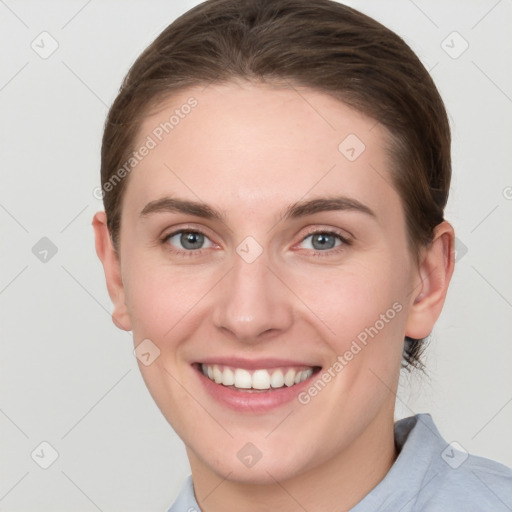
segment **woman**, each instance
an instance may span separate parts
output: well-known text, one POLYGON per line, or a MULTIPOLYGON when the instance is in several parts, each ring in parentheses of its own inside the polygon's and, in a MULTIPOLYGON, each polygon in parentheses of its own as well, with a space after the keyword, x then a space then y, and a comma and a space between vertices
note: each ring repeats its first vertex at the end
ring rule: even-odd
POLYGON ((162 413, 185 443, 193 474, 170 511, 287 510, 497 510, 512 506, 512 471, 496 462, 472 456, 443 440, 429 415, 417 415, 394 423, 395 396, 401 366, 421 367, 421 349, 441 312, 454 266, 454 231, 442 214, 448 198, 451 170, 449 128, 445 109, 434 83, 414 53, 396 34, 359 12, 330 0, 210 0, 192 9, 166 28, 133 64, 110 111, 104 130, 101 176, 105 210, 94 215, 96 249, 104 267, 117 327, 133 331, 139 366, 149 390, 162 413))

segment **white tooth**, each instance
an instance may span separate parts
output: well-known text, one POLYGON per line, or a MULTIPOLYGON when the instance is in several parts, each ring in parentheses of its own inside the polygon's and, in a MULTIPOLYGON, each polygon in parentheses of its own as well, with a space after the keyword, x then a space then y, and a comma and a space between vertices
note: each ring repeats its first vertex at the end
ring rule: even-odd
POLYGON ((270 385, 274 388, 279 388, 283 387, 284 383, 284 378, 283 374, 281 370, 277 370, 273 372, 273 373, 270 380, 270 385))
POLYGON ((238 388, 245 389, 250 389, 252 386, 252 381, 251 374, 247 370, 241 369, 236 369, 234 375, 234 386, 238 388))
POLYGON ((214 365, 213 370, 213 377, 216 383, 221 383, 223 379, 223 375, 222 372, 217 365, 214 365))
POLYGON ((312 368, 306 369, 308 370, 303 371, 303 375, 304 374, 302 379, 303 381, 308 379, 309 378, 310 378, 313 373, 313 369, 312 368))
POLYGON ((270 376, 267 370, 261 369, 262 370, 257 370, 253 373, 252 378, 252 387, 255 389, 270 389, 270 376))
POLYGON ((299 383, 302 382, 308 378, 307 370, 303 370, 300 372, 299 383))
POLYGON ((268 370, 262 369, 257 370, 252 374, 248 371, 244 369, 237 369, 233 370, 229 368, 222 369, 217 365, 213 365, 201 364, 200 368, 203 374, 217 383, 227 386, 233 385, 238 388, 243 389, 248 389, 252 388, 262 390, 271 388, 280 388, 284 386, 290 387, 307 379, 312 375, 314 369, 310 368, 300 371, 289 368, 285 373, 280 369, 273 371, 272 376, 268 370))
POLYGON ((226 386, 233 385, 235 381, 234 378, 234 374, 232 370, 228 368, 225 368, 223 373, 222 380, 222 384, 226 386))
POLYGON ((284 377, 284 381, 285 385, 289 387, 293 385, 295 380, 295 376, 296 374, 295 370, 294 370, 290 368, 286 373, 284 377))

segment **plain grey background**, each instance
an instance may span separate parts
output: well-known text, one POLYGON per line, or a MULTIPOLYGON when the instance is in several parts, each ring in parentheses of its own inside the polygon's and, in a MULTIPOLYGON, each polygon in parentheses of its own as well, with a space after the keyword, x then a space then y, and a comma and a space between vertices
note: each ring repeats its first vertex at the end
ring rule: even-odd
MULTIPOLYGON (((170 506, 189 471, 184 447, 153 402, 140 375, 133 352, 131 335, 117 329, 111 322, 111 306, 101 266, 94 249, 92 215, 103 207, 92 191, 99 185, 100 144, 105 116, 131 63, 161 30, 198 1, 44 1, 0 0, 1 187, 0 192, 1 254, 0 297, 1 319, 1 386, 0 415, 1 441, 0 511, 164 511, 170 506)), ((403 378, 397 401, 397 418, 429 411, 448 442, 456 441, 466 450, 512 466, 512 271, 512 144, 512 96, 511 51, 512 4, 511 0, 359 1, 346 2, 389 26, 409 43, 432 74, 449 111, 453 133, 453 185, 446 215, 455 227, 458 239, 457 264, 446 306, 434 332, 426 360, 429 378, 414 375, 403 378)))

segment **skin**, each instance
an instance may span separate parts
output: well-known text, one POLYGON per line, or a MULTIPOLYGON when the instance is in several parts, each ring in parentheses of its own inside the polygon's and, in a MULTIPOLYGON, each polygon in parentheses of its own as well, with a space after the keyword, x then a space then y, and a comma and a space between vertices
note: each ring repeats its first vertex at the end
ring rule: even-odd
POLYGON ((108 290, 114 305, 113 320, 119 328, 133 331, 135 345, 148 338, 160 349, 160 356, 149 366, 138 364, 149 390, 163 414, 186 444, 198 503, 203 511, 260 510, 349 510, 382 480, 394 461, 393 418, 404 336, 427 337, 441 311, 453 269, 453 228, 445 221, 437 227, 432 245, 419 250, 418 260, 408 247, 404 214, 400 197, 390 184, 389 163, 385 148, 387 133, 383 126, 319 91, 245 83, 231 83, 181 91, 167 101, 140 126, 139 143, 192 95, 199 103, 130 173, 123 203, 119 258, 112 247, 103 211, 93 217, 97 253, 104 267, 108 290), (396 302, 403 308, 306 406, 296 400, 265 413, 236 412, 220 404, 204 391, 191 364, 209 357, 292 358, 327 369, 350 348, 350 343, 367 327, 371 326, 396 302), (361 202, 374 212, 375 217, 358 211, 326 211, 295 219, 281 219, 281 212, 293 202, 341 194, 361 202), (225 214, 223 222, 175 212, 162 212, 140 217, 144 205, 165 195, 207 203, 225 214), (165 234, 189 227, 202 231, 207 237, 200 253, 177 254, 171 250, 186 251, 178 236, 161 243, 165 234), (325 232, 338 231, 352 242, 324 250, 312 245, 311 229, 325 232), (367 147, 355 161, 349 161, 337 148, 348 134, 355 134, 367 147), (240 257, 235 248, 248 236, 254 237, 264 252, 250 264, 240 257), (247 442, 254 443, 263 457, 249 469, 236 456, 247 442))

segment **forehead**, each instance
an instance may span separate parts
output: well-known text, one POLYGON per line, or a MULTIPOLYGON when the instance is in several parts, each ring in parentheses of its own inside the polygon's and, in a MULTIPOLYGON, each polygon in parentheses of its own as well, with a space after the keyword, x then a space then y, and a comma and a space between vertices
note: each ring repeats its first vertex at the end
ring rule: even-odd
POLYGON ((400 199, 391 184, 386 146, 388 139, 386 130, 375 121, 352 109, 340 101, 321 92, 292 86, 279 88, 263 84, 229 84, 190 88, 170 97, 146 118, 140 128, 134 150, 145 146, 152 147, 131 171, 124 204, 133 213, 142 209, 146 203, 168 194, 222 205, 223 210, 244 213, 267 210, 306 198, 338 193, 353 197, 384 214, 400 207, 400 199))

